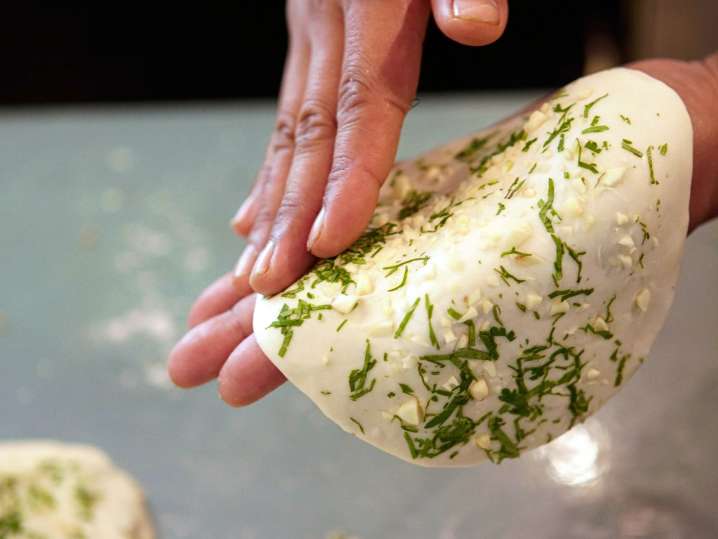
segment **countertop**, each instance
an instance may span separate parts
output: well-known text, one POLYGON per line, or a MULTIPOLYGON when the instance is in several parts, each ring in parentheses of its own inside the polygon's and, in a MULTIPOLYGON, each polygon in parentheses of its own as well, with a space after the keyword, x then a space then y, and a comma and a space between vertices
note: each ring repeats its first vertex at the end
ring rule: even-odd
MULTIPOLYGON (((232 410, 219 401, 214 383, 193 392, 173 388, 163 369, 167 351, 184 330, 186 312, 195 295, 213 278, 233 266, 242 244, 229 232, 228 221, 252 183, 273 119, 272 102, 249 102, 232 105, 138 106, 0 111, 0 439, 51 438, 99 445, 143 484, 162 539, 324 539, 333 529, 364 539, 711 537, 718 536, 718 419, 718 221, 703 227, 689 238, 675 304, 647 362, 625 388, 595 416, 551 444, 514 461, 462 470, 429 470, 408 465, 352 438, 323 417, 309 400, 288 384, 255 406, 232 410)), ((424 99, 409 115, 400 151, 404 158, 501 118, 539 94, 505 94, 424 99)))

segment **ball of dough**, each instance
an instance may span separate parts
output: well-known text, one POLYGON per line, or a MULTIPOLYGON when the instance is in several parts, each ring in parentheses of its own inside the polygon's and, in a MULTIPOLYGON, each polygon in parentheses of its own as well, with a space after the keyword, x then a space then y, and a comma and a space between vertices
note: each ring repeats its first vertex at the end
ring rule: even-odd
POLYGON ((48 441, 20 441, 0 443, 0 536, 4 531, 9 539, 153 539, 155 535, 151 521, 145 507, 142 491, 135 481, 124 472, 116 468, 102 451, 90 446, 64 444, 48 441))
POLYGON ((283 293, 258 299, 253 326, 260 346, 277 367, 332 420, 361 439, 404 460, 425 466, 463 466, 518 457, 523 451, 548 442, 592 414, 621 387, 645 359, 672 302, 687 227, 692 158, 692 126, 683 102, 671 88, 639 71, 619 68, 584 77, 562 89, 538 110, 398 165, 382 189, 378 208, 367 231, 349 250, 332 259, 320 260, 312 270, 283 293))

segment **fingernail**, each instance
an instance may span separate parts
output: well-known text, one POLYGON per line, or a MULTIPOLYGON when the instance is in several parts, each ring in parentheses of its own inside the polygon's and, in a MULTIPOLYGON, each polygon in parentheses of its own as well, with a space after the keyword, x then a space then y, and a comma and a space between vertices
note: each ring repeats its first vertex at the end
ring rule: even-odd
POLYGON ((319 238, 321 234, 323 228, 325 216, 325 211, 323 207, 322 207, 314 222, 309 235, 307 242, 307 248, 310 252, 315 243, 319 238))
POLYGON ((256 248, 252 245, 248 245, 239 258, 234 270, 234 278, 238 279, 248 275, 250 272, 257 256, 256 248))
POLYGON ((500 16, 497 4, 495 0, 454 0, 453 5, 453 13, 454 17, 464 20, 494 25, 500 24, 500 16))
POLYGON ((275 248, 274 242, 271 239, 265 246, 259 255, 254 265, 252 272, 252 278, 255 278, 264 274, 268 271, 275 248))
POLYGON ((251 206, 252 198, 250 197, 245 200, 237 211, 233 218, 232 218, 230 222, 233 227, 245 220, 249 211, 251 206))

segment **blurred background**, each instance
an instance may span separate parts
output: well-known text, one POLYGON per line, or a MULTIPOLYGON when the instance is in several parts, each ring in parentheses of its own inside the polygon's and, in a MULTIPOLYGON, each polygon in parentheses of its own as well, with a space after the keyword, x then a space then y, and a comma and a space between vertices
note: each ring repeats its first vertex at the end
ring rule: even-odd
MULTIPOLYGON (((98 4, 90 8, 49 7, 41 9, 28 8, 26 3, 14 2, 4 6, 0 29, 0 64, 3 68, 0 103, 5 105, 77 102, 196 100, 271 97, 277 94, 287 41, 284 19, 284 2, 273 0, 265 2, 222 2, 184 7, 176 4, 169 13, 164 7, 143 6, 140 12, 133 8, 98 4)), ((419 93, 556 87, 585 73, 653 55, 695 59, 718 47, 714 24, 718 21, 718 3, 714 0, 604 0, 584 3, 549 0, 540 2, 511 2, 510 22, 504 36, 493 46, 474 49, 459 45, 445 38, 432 23, 427 36, 419 93)))

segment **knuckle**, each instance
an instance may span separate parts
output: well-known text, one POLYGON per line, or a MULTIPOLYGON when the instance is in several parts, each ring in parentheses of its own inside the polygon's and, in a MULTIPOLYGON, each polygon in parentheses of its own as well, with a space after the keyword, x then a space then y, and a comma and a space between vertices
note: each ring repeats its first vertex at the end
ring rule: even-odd
POLYGON ((306 205, 303 200, 307 195, 302 196, 302 192, 299 190, 288 186, 277 214, 273 228, 278 233, 292 221, 293 217, 300 213, 306 205))
POLYGON ((350 66, 345 69, 340 82, 339 90, 338 109, 340 115, 344 116, 357 114, 366 108, 370 101, 373 90, 373 86, 366 75, 364 70, 356 66, 350 66))
POLYGON ((369 106, 375 106, 397 110, 402 116, 407 114, 411 107, 413 96, 404 97, 397 95, 388 88, 386 83, 379 83, 373 79, 368 68, 364 67, 365 62, 357 55, 349 61, 340 82, 338 111, 341 116, 355 119, 369 106))
POLYGON ((317 100, 307 100, 302 106, 296 123, 294 137, 297 148, 307 148, 328 140, 332 140, 336 131, 336 119, 334 113, 324 104, 317 100))
POLYGON ((295 119, 293 115, 285 111, 280 111, 278 114, 271 142, 271 154, 275 154, 293 148, 295 143, 295 119))

